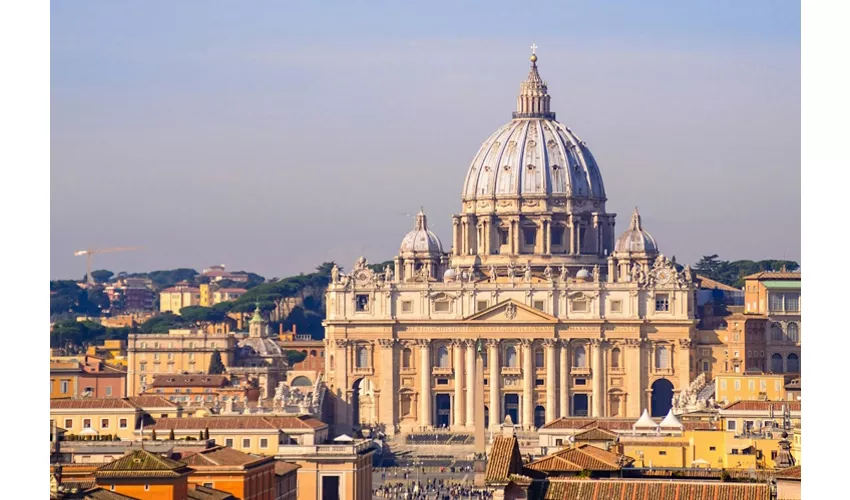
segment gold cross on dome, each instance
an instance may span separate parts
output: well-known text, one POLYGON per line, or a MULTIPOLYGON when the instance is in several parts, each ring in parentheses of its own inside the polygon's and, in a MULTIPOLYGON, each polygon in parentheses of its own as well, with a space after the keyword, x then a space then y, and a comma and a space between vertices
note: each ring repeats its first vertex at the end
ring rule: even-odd
POLYGON ((533 44, 529 47, 532 49, 532 54, 534 55, 536 54, 536 50, 538 47, 535 43, 531 43, 533 44))

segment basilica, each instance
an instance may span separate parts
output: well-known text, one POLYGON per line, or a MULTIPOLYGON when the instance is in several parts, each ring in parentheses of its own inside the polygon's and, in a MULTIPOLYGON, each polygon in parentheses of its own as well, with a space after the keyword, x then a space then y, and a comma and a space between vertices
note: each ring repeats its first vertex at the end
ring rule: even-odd
POLYGON ((516 113, 482 143, 467 171, 462 188, 460 213, 452 218, 452 246, 448 251, 430 227, 424 210, 417 214, 413 228, 402 240, 394 264, 376 273, 362 256, 347 274, 335 267, 327 293, 325 382, 335 400, 334 421, 345 429, 380 428, 389 435, 438 428, 469 432, 477 422, 493 430, 507 421, 530 430, 563 416, 639 417, 646 408, 654 416, 665 416, 676 394, 690 385, 693 371, 691 345, 695 330, 695 289, 691 269, 679 267, 663 255, 635 209, 624 232, 616 234, 614 214, 606 211, 606 195, 600 169, 587 145, 569 127, 555 120, 546 83, 538 74, 537 55, 532 55, 528 78, 520 84, 516 113), (476 386, 483 388, 484 406, 478 408, 473 395, 476 386), (475 372, 478 358, 483 369, 475 372))

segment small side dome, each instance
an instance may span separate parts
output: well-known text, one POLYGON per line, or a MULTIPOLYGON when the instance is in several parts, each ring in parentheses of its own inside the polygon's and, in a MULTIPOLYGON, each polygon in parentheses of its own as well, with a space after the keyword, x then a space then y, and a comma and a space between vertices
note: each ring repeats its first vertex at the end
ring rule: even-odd
POLYGON ((577 279, 582 280, 586 280, 590 277, 590 273, 584 268, 583 268, 577 272, 576 277, 577 279))
POLYGON ((444 253, 441 242, 437 235, 427 228, 427 219, 423 208, 417 215, 413 231, 409 232, 404 238, 400 247, 400 255, 405 256, 409 256, 426 254, 431 255, 444 253))
POLYGON ((444 281, 446 282, 450 282, 455 280, 457 276, 455 270, 451 268, 450 268, 444 272, 444 281))
POLYGON ((653 237, 647 231, 643 230, 641 223, 641 218, 636 207, 632 217, 629 229, 620 236, 615 245, 615 253, 627 253, 654 254, 658 252, 658 247, 653 237))

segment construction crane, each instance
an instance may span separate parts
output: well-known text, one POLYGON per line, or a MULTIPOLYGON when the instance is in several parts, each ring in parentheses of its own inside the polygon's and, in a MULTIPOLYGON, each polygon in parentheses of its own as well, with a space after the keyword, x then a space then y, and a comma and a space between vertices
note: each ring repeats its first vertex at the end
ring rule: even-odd
POLYGON ((109 248, 90 250, 82 250, 74 252, 74 256, 87 256, 87 282, 90 286, 94 284, 94 280, 91 274, 92 272, 92 255, 100 253, 108 253, 137 250, 142 247, 112 247, 114 248, 109 248))

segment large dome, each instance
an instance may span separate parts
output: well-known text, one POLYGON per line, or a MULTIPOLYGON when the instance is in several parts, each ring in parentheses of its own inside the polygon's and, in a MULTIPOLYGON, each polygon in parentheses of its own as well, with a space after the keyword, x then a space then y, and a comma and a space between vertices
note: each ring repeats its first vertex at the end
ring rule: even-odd
POLYGON ((521 84, 521 90, 518 100, 518 111, 513 114, 514 119, 501 127, 484 142, 469 167, 463 190, 463 201, 519 197, 569 197, 604 201, 606 197, 601 174, 594 158, 584 142, 567 127, 555 120, 555 113, 549 110, 549 97, 546 84, 539 76, 536 64, 536 56, 532 56, 532 64, 528 79, 521 84))

